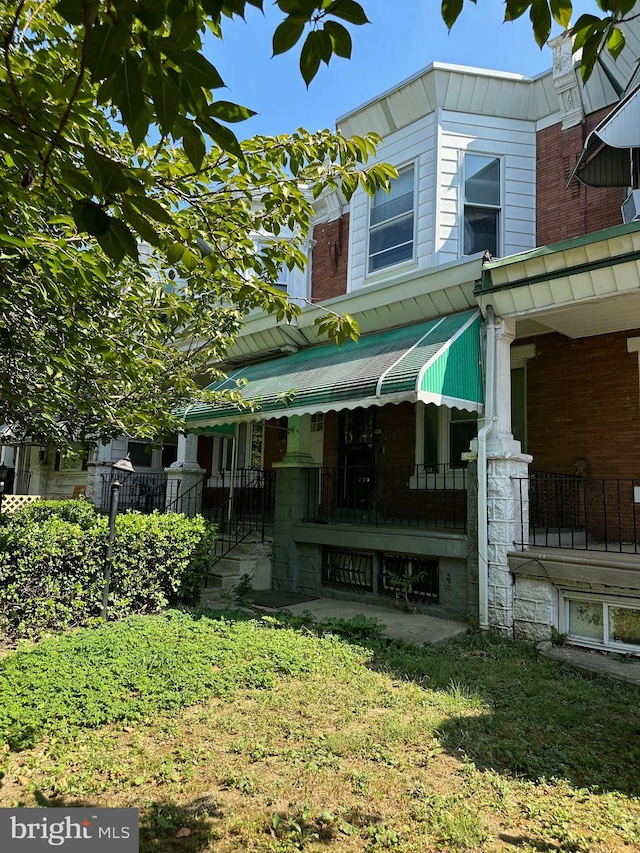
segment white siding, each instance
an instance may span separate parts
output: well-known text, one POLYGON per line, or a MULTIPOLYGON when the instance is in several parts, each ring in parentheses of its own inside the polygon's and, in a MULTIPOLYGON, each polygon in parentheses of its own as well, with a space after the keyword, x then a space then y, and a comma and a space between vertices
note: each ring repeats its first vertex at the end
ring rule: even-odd
POLYGON ((414 198, 414 234, 415 240, 413 260, 368 277, 368 231, 370 198, 364 191, 358 190, 351 199, 349 246, 349 290, 355 290, 367 283, 378 281, 401 269, 432 266, 435 220, 435 164, 436 160, 435 145, 436 140, 434 115, 433 114, 389 136, 379 145, 376 162, 388 162, 399 168, 414 162, 416 175, 416 190, 414 198))
POLYGON ((458 259, 462 253, 460 221, 462 213, 461 184, 461 168, 463 153, 467 151, 499 156, 502 161, 501 255, 505 256, 528 250, 535 247, 535 122, 439 110, 386 137, 378 149, 377 162, 391 162, 396 168, 414 162, 417 174, 414 260, 368 275, 368 229, 370 200, 364 191, 357 191, 350 204, 349 291, 390 278, 407 269, 429 269, 458 259))
POLYGON ((441 117, 438 192, 440 213, 436 238, 435 263, 439 264, 454 260, 461 255, 462 250, 459 224, 462 216, 461 179, 461 165, 464 151, 501 156, 503 167, 503 194, 501 255, 505 256, 535 248, 535 124, 531 122, 483 116, 443 112, 441 117))

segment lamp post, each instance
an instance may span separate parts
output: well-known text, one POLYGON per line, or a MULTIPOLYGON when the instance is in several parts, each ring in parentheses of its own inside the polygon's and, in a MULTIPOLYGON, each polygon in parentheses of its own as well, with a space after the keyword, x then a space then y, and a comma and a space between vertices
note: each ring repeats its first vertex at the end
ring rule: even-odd
POLYGON ((5 484, 8 476, 9 470, 7 466, 3 462, 0 466, 0 513, 1 511, 5 488, 5 484))
POLYGON ((119 472, 124 472, 123 483, 135 470, 128 453, 126 457, 112 464, 112 468, 116 473, 116 477, 112 482, 110 486, 109 515, 109 524, 107 546, 105 560, 103 594, 101 615, 103 620, 107 621, 108 602, 110 587, 114 537, 115 539, 115 522, 118 511, 119 493, 122 484, 117 476, 119 472))

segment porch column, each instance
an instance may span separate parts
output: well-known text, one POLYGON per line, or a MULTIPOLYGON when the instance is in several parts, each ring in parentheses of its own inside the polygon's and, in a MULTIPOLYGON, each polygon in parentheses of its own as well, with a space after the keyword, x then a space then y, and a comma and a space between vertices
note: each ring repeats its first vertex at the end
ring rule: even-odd
MULTIPOLYGON (((510 348, 515 333, 515 321, 496 318, 494 327, 495 341, 494 358, 487 358, 486 397, 493 409, 484 414, 491 419, 491 428, 486 439, 487 486, 486 493, 486 513, 484 517, 479 488, 478 527, 486 524, 487 554, 478 553, 481 564, 477 569, 480 586, 486 582, 487 588, 485 592, 488 603, 488 623, 490 627, 511 634, 514 622, 514 597, 513 577, 509 568, 508 553, 514 549, 514 543, 526 541, 528 533, 528 489, 525 480, 532 457, 522 453, 520 442, 514 439, 511 430, 511 393, 510 348), (493 363, 493 375, 488 374, 493 363), (489 385, 494 382, 492 395, 489 385)), ((470 453, 465 457, 477 461, 477 442, 470 453)), ((479 484, 483 472, 478 470, 479 484)))
POLYGON ((96 452, 93 460, 88 463, 87 495, 87 499, 92 501, 97 508, 103 510, 107 510, 109 503, 109 490, 104 488, 105 478, 112 472, 113 441, 107 444, 99 443, 96 448, 96 452))
POLYGON ((306 414, 301 416, 293 415, 288 418, 287 451, 282 461, 274 464, 276 475, 274 527, 274 544, 272 570, 272 584, 274 589, 293 592, 297 592, 299 574, 298 551, 293 535, 293 524, 306 516, 308 497, 313 486, 315 468, 321 467, 314 462, 311 452, 311 414, 306 414))
POLYGON ((192 517, 200 512, 202 505, 203 479, 206 471, 201 468, 197 460, 198 440, 197 434, 178 434, 177 459, 169 468, 165 469, 167 474, 166 509, 192 517))

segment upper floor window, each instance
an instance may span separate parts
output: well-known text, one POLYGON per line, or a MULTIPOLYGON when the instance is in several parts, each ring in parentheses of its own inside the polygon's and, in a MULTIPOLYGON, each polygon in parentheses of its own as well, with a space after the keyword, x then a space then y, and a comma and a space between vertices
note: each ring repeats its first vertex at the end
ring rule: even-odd
POLYGON ((501 158, 467 153, 464 157, 464 232, 463 236, 465 256, 488 250, 493 256, 499 256, 499 238, 501 203, 501 158))
POLYGON ((371 201, 369 238, 369 252, 368 271, 371 273, 413 258, 414 250, 414 165, 399 170, 399 177, 391 182, 391 191, 377 190, 371 201))

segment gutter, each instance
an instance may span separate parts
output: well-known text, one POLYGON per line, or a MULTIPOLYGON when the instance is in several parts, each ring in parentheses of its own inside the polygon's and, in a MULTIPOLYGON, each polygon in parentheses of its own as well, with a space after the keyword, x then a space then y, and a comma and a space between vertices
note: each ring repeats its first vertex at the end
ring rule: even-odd
POLYGON ((488 493, 487 439, 494 431, 497 419, 495 411, 495 378, 497 327, 493 306, 488 305, 486 309, 487 321, 487 349, 485 379, 486 388, 485 395, 485 422, 478 434, 477 474, 478 480, 478 514, 479 624, 480 630, 485 631, 489 629, 488 599, 489 577, 487 491, 488 493))

